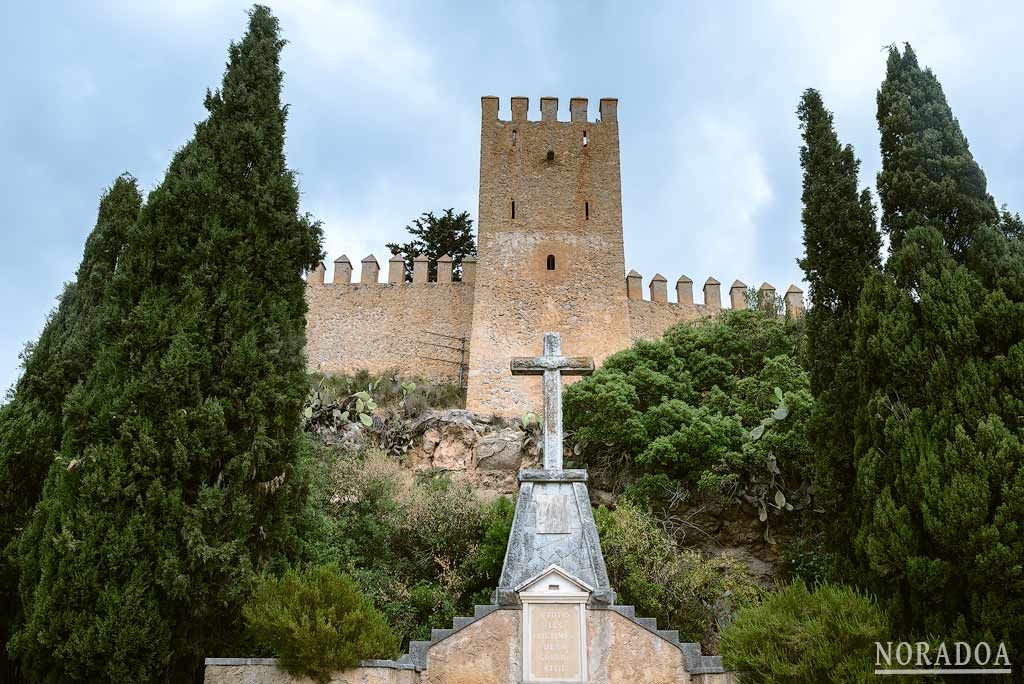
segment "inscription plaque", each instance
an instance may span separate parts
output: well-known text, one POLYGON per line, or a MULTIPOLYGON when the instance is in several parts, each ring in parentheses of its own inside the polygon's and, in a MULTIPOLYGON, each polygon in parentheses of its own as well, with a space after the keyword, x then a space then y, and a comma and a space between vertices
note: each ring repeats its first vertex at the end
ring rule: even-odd
POLYGON ((581 642, 582 629, 579 604, 536 603, 527 605, 530 612, 529 659, 527 671, 531 682, 554 681, 582 681, 581 642))
POLYGON ((535 498, 537 515, 537 534, 565 534, 570 532, 567 507, 567 496, 559 494, 537 494, 535 498))

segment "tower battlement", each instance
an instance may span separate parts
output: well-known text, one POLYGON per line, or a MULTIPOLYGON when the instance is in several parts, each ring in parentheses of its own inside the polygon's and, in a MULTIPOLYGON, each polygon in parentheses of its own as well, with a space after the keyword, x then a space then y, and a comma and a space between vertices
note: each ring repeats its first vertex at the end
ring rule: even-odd
POLYGON ((593 124, 610 123, 617 123, 617 108, 618 100, 614 98, 603 98, 599 100, 598 110, 600 118, 595 120, 588 120, 588 98, 574 97, 569 99, 568 119, 558 119, 559 97, 541 97, 539 101, 541 118, 537 120, 528 119, 529 97, 516 96, 510 97, 510 118, 501 120, 500 99, 495 96, 485 96, 481 98, 482 119, 483 123, 497 122, 502 124, 525 123, 570 123, 574 124, 589 123, 593 124))

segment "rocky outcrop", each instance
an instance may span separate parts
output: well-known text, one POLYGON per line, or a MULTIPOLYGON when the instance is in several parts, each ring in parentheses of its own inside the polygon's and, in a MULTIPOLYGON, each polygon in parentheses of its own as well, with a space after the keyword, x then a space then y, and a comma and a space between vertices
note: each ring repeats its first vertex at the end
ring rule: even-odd
POLYGON ((526 437, 522 430, 511 428, 502 428, 497 432, 484 435, 475 446, 474 453, 474 459, 477 467, 486 470, 518 471, 522 464, 526 437))
MULTIPOLYGON (((402 423, 401 428, 410 447, 402 460, 414 471, 436 470, 446 473, 455 481, 469 483, 485 499, 503 496, 514 497, 518 490, 517 474, 521 469, 540 467, 540 429, 536 424, 525 430, 519 420, 497 418, 460 409, 428 410, 402 423)), ((767 542, 756 511, 744 505, 725 505, 719 501, 698 498, 681 504, 674 517, 683 522, 675 533, 686 545, 710 554, 735 557, 745 565, 759 582, 769 585, 781 571, 780 544, 767 542)), ((377 415, 373 428, 364 428, 357 423, 340 430, 325 440, 342 448, 351 449, 375 443, 374 432, 390 422, 377 415)), ((593 505, 614 506, 620 484, 615 473, 591 471, 590 499, 593 505)), ((774 541, 782 542, 786 535, 782 530, 773 530, 774 541)), ((574 457, 567 451, 565 458, 570 461, 574 457)))
POLYGON ((413 444, 405 459, 413 470, 435 469, 446 472, 455 480, 467 482, 482 490, 483 495, 514 495, 517 489, 516 473, 522 468, 534 467, 538 463, 537 440, 532 432, 524 430, 518 421, 484 416, 460 409, 429 411, 416 418, 407 421, 406 428, 413 444))

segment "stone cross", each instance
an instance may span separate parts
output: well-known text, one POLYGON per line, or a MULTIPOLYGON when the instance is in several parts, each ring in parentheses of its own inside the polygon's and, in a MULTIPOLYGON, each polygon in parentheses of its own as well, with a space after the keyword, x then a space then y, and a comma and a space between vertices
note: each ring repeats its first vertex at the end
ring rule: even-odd
POLYGON ((594 370, 594 363, 590 357, 566 357, 561 355, 561 338, 559 333, 544 333, 544 355, 539 357, 514 357, 511 361, 511 371, 513 375, 543 375, 544 451, 544 469, 555 470, 562 470, 563 450, 561 384, 561 374, 580 375, 591 374, 594 370))

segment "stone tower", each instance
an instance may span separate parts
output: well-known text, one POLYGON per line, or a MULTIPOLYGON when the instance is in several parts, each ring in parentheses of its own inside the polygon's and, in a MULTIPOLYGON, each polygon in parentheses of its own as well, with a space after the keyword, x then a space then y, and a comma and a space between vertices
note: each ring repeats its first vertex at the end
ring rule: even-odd
POLYGON ((467 408, 473 411, 514 415, 541 410, 540 383, 511 375, 509 364, 513 356, 537 356, 544 332, 560 332, 566 348, 599 362, 630 345, 630 321, 625 288, 617 99, 600 100, 600 121, 588 121, 586 98, 570 99, 570 121, 558 121, 558 99, 540 98, 541 121, 527 120, 528 98, 514 97, 511 101, 511 120, 500 120, 498 97, 483 97, 482 106, 480 167, 478 263, 470 351, 467 408))

